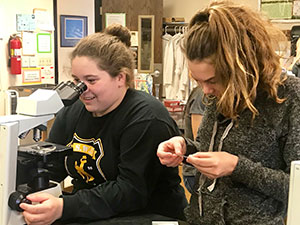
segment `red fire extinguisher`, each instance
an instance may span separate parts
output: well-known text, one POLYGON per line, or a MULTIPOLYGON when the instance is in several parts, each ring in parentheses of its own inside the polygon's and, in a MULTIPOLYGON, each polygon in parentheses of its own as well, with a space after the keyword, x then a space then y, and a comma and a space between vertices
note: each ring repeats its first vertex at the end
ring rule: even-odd
POLYGON ((11 35, 9 39, 9 54, 10 58, 9 61, 9 65, 11 69, 11 74, 21 74, 21 52, 22 44, 20 39, 21 38, 16 35, 11 35))

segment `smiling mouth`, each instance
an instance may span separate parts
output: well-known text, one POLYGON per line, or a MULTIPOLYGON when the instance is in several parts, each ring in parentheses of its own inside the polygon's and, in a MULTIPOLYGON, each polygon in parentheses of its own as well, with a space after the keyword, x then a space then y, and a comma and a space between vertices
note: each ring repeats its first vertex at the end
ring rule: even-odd
POLYGON ((85 101, 90 101, 96 98, 94 97, 82 97, 82 100, 85 101))

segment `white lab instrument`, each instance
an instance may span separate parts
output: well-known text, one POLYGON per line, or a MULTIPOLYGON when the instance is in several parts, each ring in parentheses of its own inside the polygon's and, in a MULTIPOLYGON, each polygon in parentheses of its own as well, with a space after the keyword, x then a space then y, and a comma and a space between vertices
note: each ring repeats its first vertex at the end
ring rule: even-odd
MULTIPOLYGON (((39 89, 29 96, 18 98, 17 111, 18 114, 14 115, 0 116, 0 163, 1 167, 0 174, 0 225, 21 225, 25 224, 21 212, 12 209, 8 204, 9 200, 13 193, 17 191, 17 187, 16 183, 17 179, 17 163, 19 144, 19 137, 23 134, 41 125, 45 125, 47 121, 51 120, 58 111, 63 107, 65 103, 70 104, 77 100, 81 93, 86 90, 86 85, 82 82, 75 86, 72 82, 62 83, 53 90, 47 90, 39 89)), ((61 194, 60 185, 56 184, 42 191, 58 196, 61 194)), ((37 137, 33 138, 37 141, 41 138, 37 137)), ((39 132, 33 133, 38 136, 39 132)))
POLYGON ((293 161, 291 164, 290 182, 289 191, 288 213, 287 220, 287 225, 298 225, 300 220, 300 161, 293 161))

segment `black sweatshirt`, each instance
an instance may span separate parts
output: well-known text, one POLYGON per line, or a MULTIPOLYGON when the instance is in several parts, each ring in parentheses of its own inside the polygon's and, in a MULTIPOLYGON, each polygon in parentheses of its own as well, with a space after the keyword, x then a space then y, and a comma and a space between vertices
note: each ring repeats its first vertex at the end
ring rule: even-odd
POLYGON ((85 220, 94 220, 108 218, 123 215, 133 215, 143 213, 155 213, 174 218, 183 218, 183 210, 187 203, 183 189, 180 185, 180 178, 178 174, 178 168, 171 168, 161 165, 156 154, 158 144, 180 133, 176 124, 162 104, 149 94, 139 91, 129 89, 120 105, 116 109, 101 117, 93 117, 79 100, 71 106, 63 108, 58 114, 51 130, 49 137, 50 142, 71 146, 74 152, 65 159, 65 167, 61 166, 64 162, 57 162, 55 181, 59 181, 69 175, 73 178, 74 194, 63 196, 64 203, 62 220, 73 218, 81 218, 85 220))

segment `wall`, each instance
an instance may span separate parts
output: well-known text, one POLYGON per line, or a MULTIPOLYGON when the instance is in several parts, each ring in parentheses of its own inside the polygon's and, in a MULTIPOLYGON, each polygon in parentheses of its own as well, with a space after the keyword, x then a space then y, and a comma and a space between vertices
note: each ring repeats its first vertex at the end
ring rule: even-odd
MULTIPOLYGON (((164 7, 163 16, 166 17, 184 17, 186 22, 190 22, 189 21, 194 14, 199 10, 205 7, 211 2, 213 2, 213 0, 201 0, 203 1, 195 0, 184 0, 186 1, 178 0, 164 0, 164 7)), ((294 25, 298 25, 300 24, 300 20, 299 19, 295 20, 296 19, 292 20, 272 20, 273 24, 283 30, 290 30, 294 25)), ((245 5, 255 10, 259 10, 260 8, 260 0, 236 0, 232 2, 234 2, 243 5, 245 5)))
MULTIPOLYGON (((5 91, 11 86, 20 85, 21 75, 10 75, 7 65, 8 61, 8 52, 7 45, 10 35, 16 32, 16 14, 20 13, 23 14, 28 14, 32 13, 34 8, 47 9, 53 21, 53 0, 42 0, 44 1, 36 0, 18 0, 12 1, 4 0, 0 0, 0 65, 0 116, 5 114, 5 91)), ((58 16, 57 20, 58 22, 58 31, 60 30, 59 18, 60 14, 69 15, 75 15, 88 16, 88 33, 94 33, 94 0, 65 0, 61 1, 57 0, 58 16)), ((70 65, 69 58, 69 54, 73 48, 60 48, 60 39, 58 38, 58 61, 59 81, 66 80, 68 79, 70 65)), ((52 46, 54 46, 54 38, 52 38, 52 46)), ((59 37, 60 32, 58 32, 58 36, 59 37)))
POLYGON ((68 15, 87 16, 88 18, 88 34, 94 33, 95 32, 94 11, 94 0, 57 0, 57 9, 58 33, 58 66, 59 82, 71 79, 70 74, 70 63, 69 56, 71 52, 74 48, 72 47, 60 47, 60 15, 68 15))
MULTIPOLYGON (((15 33, 16 27, 16 22, 15 17, 16 13, 31 13, 34 8, 44 8, 52 12, 53 10, 53 0, 42 0, 44 1, 36 0, 17 0, 13 1, 5 0, 0 0, 0 77, 0 115, 4 115, 4 91, 10 86, 14 86, 16 83, 17 77, 8 74, 7 61, 7 44, 10 34, 15 33)), ((68 15, 75 15, 88 16, 88 32, 89 34, 94 32, 94 0, 57 0, 58 30, 60 30, 60 22, 59 18, 61 14, 68 15)), ((212 0, 184 0, 186 1, 178 0, 163 0, 163 17, 184 17, 187 23, 196 12, 196 11, 208 5, 212 0)), ((60 47, 60 38, 58 38, 58 62, 59 81, 70 79, 70 64, 69 55, 73 48, 60 47)), ((256 10, 259 8, 259 0, 236 0, 235 2, 242 4, 247 5, 256 10)), ((287 25, 291 28, 291 23, 287 25)), ((58 31, 58 37, 61 34, 58 31)))
POLYGON ((103 23, 103 27, 105 27, 105 13, 112 13, 119 12, 126 13, 126 26, 132 31, 138 31, 138 15, 154 15, 155 19, 154 20, 155 24, 154 31, 154 63, 162 63, 162 46, 161 37, 162 33, 161 33, 163 10, 163 0, 150 0, 152 1, 146 0, 102 0, 102 11, 103 17, 102 21, 103 23))
MULTIPOLYGON (((184 17, 186 22, 190 22, 189 21, 194 14, 199 10, 205 7, 211 2, 213 2, 213 0, 201 0, 203 1, 197 0, 164 0, 163 4, 164 4, 163 16, 166 17, 184 17)), ((236 0, 233 2, 240 4, 246 5, 256 10, 258 9, 258 0, 236 0)))
POLYGON ((19 85, 21 79, 21 75, 10 75, 8 66, 7 68, 8 58, 8 52, 7 45, 9 38, 11 34, 16 33, 16 14, 19 13, 24 14, 28 14, 33 13, 33 9, 36 8, 46 9, 50 14, 50 16, 53 16, 53 0, 42 0, 44 1, 36 0, 18 0, 12 1, 4 0, 0 0, 0 28, 1 32, 0 35, 2 39, 0 42, 0 76, 0 115, 4 115, 4 91, 10 86, 19 85))

